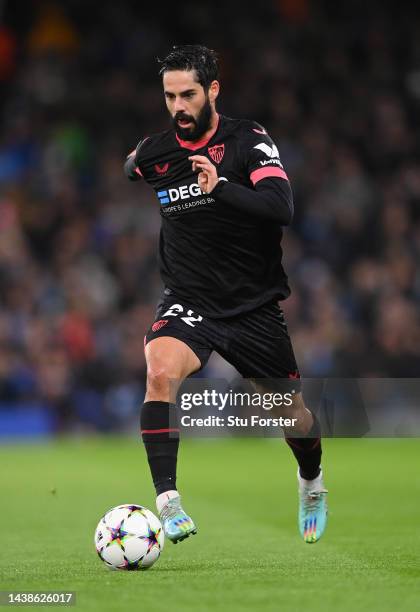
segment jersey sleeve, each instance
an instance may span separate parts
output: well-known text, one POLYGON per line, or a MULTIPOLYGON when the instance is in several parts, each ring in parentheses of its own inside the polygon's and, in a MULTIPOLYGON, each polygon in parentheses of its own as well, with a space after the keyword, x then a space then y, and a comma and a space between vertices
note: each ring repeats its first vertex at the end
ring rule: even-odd
POLYGON ((134 181, 138 180, 143 177, 143 174, 140 167, 141 163, 141 153, 142 147, 144 143, 147 139, 147 137, 140 141, 135 149, 129 153, 125 162, 124 166, 124 170, 125 174, 129 180, 134 181))
POLYGON ((280 160, 278 148, 263 127, 255 122, 249 122, 243 133, 243 149, 242 153, 245 157, 246 169, 250 180, 254 186, 262 180, 268 178, 278 178, 288 181, 288 177, 280 160))
POLYGON ((264 129, 259 124, 247 122, 245 130, 241 135, 240 141, 240 149, 242 165, 253 187, 228 182, 225 178, 221 177, 212 192, 222 201, 249 214, 254 215, 269 221, 277 222, 284 226, 291 222, 293 215, 293 196, 287 175, 280 161, 277 148, 264 129))

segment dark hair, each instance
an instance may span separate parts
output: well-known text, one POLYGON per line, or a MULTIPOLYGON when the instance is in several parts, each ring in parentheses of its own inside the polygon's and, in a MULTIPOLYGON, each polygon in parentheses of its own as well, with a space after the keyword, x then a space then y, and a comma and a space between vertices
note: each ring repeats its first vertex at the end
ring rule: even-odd
POLYGON ((157 59, 161 66, 159 73, 161 75, 168 71, 180 70, 184 70, 188 71, 195 70, 198 82, 202 85, 204 89, 208 89, 212 81, 219 79, 219 72, 216 52, 201 45, 183 45, 181 46, 174 46, 172 51, 162 60, 157 59))

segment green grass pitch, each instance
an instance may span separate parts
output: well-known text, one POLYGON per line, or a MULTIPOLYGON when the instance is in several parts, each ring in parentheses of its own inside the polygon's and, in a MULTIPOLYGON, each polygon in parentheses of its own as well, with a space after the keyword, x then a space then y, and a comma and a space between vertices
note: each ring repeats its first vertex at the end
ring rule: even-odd
POLYGON ((420 448, 418 440, 341 439, 324 441, 324 466, 330 506, 329 526, 322 540, 314 546, 301 542, 296 525, 296 470, 293 456, 283 441, 257 439, 184 441, 180 451, 179 484, 185 507, 197 523, 199 534, 175 546, 167 540, 162 556, 151 570, 144 572, 111 572, 97 558, 93 544, 94 529, 101 515, 111 507, 123 503, 140 503, 155 511, 153 493, 143 449, 138 441, 130 438, 97 438, 81 440, 62 440, 40 445, 12 445, 0 447, 1 523, 0 590, 74 590, 77 594, 76 610, 202 611, 304 611, 419 610, 420 606, 420 448))

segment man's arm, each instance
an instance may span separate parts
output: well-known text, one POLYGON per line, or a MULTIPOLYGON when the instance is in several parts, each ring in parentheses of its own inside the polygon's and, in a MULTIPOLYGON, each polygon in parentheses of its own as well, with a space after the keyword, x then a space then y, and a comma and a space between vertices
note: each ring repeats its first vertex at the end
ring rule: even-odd
POLYGON ((255 185, 255 191, 242 185, 228 182, 224 180, 219 180, 212 192, 213 195, 223 202, 250 214, 269 220, 275 221, 282 225, 289 225, 292 219, 293 213, 293 197, 289 182, 283 178, 275 177, 268 177, 258 181, 255 185))
POLYGON ((144 177, 140 167, 140 164, 143 151, 142 147, 146 141, 149 141, 149 136, 146 136, 139 142, 135 150, 132 151, 127 157, 127 159, 124 165, 124 171, 128 179, 132 181, 136 181, 144 177))
POLYGON ((193 162, 193 171, 199 171, 198 182, 201 189, 206 193, 211 193, 223 202, 245 212, 268 220, 275 221, 282 225, 288 225, 291 221, 293 214, 293 198, 291 188, 286 174, 283 169, 278 166, 259 168, 251 173, 250 177, 255 189, 250 188, 234 183, 230 183, 225 179, 218 177, 216 168, 206 156, 195 155, 188 158, 193 162))
POLYGON ((126 161, 124 165, 124 170, 125 174, 129 180, 134 181, 139 180, 143 176, 141 172, 136 163, 136 155, 137 149, 129 154, 126 161))

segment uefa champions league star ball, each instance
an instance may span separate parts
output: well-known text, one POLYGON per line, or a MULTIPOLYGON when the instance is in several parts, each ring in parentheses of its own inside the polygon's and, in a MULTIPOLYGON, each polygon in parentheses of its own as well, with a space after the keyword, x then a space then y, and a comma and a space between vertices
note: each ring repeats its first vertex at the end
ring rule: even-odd
POLYGON ((101 518, 96 529, 94 538, 96 550, 102 561, 111 569, 132 570, 144 570, 149 568, 157 561, 164 546, 164 533, 159 519, 149 510, 142 506, 134 504, 124 504, 111 509, 101 518))

